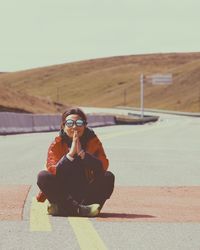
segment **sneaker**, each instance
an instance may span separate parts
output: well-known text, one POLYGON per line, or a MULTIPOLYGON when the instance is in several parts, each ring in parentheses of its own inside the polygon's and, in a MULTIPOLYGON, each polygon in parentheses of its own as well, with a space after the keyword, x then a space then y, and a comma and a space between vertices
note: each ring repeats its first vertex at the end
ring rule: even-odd
POLYGON ((88 217, 93 217, 97 216, 100 212, 100 204, 93 204, 89 205, 79 205, 78 210, 78 214, 79 216, 88 217))
POLYGON ((53 203, 50 203, 47 207, 48 214, 51 215, 55 216, 59 214, 58 208, 57 204, 53 203))

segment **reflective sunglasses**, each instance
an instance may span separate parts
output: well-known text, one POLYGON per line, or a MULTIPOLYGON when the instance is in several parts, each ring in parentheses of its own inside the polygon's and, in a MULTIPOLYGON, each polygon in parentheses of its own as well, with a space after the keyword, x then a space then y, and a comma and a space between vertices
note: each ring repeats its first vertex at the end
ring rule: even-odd
POLYGON ((77 127, 81 127, 85 125, 86 123, 86 122, 80 119, 79 119, 75 121, 71 119, 69 119, 65 121, 65 125, 68 127, 73 127, 74 125, 74 123, 77 127))

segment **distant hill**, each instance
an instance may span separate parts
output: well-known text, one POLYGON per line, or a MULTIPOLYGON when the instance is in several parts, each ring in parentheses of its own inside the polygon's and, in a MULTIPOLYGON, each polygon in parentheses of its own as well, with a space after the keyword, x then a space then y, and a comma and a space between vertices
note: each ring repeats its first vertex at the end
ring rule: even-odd
POLYGON ((33 113, 59 113, 63 111, 66 107, 66 106, 52 102, 51 100, 47 100, 46 98, 31 96, 27 94, 22 93, 12 89, 10 87, 6 87, 0 86, 0 111, 14 112, 33 113))
POLYGON ((20 104, 25 109, 31 112, 44 112, 44 110, 48 113, 59 112, 63 109, 58 107, 58 103, 68 106, 74 105, 81 106, 112 107, 120 105, 124 105, 136 107, 140 107, 140 86, 139 82, 140 74, 173 73, 173 85, 158 86, 146 84, 144 88, 144 104, 145 108, 150 108, 196 112, 200 112, 200 52, 196 53, 179 53, 157 54, 122 56, 83 61, 52 66, 17 72, 0 74, 0 87, 5 89, 13 95, 11 99, 5 98, 0 89, 0 106, 6 106, 19 108, 20 104), (28 105, 25 101, 33 97, 41 100, 32 105, 28 105), (41 107, 43 102, 46 105, 44 109, 39 107, 41 107))

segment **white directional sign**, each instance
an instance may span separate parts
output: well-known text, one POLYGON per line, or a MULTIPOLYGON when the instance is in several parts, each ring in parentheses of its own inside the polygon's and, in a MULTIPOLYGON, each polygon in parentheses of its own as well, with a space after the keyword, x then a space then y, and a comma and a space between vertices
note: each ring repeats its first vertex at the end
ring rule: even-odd
POLYGON ((151 75, 144 75, 144 83, 148 83, 161 85, 168 84, 172 84, 172 74, 155 74, 151 75))
POLYGON ((141 90, 140 94, 141 98, 140 97, 141 105, 141 116, 143 119, 144 113, 144 83, 150 83, 154 85, 159 85, 172 84, 172 74, 168 73, 166 74, 161 74, 145 75, 141 74, 140 77, 140 82, 141 90))

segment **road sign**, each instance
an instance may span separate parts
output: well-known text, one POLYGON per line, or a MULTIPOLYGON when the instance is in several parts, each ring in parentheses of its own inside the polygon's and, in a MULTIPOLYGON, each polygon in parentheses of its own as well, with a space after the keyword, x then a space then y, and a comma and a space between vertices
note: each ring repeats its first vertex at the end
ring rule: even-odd
POLYGON ((144 83, 149 83, 157 85, 172 84, 172 74, 155 74, 151 75, 144 75, 144 79, 143 77, 144 83))
POLYGON ((141 90, 140 92, 141 110, 141 118, 145 117, 144 116, 144 83, 150 83, 154 85, 165 85, 172 84, 172 74, 170 73, 166 73, 168 74, 161 74, 145 75, 141 74, 140 77, 140 86, 141 90))

